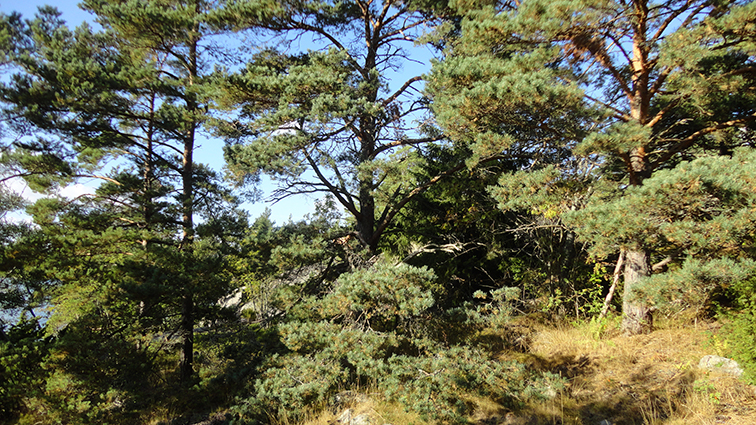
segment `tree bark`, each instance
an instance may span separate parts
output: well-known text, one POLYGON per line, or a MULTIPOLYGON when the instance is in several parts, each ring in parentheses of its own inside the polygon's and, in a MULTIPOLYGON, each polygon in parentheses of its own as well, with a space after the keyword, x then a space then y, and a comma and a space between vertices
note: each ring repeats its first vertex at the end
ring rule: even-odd
MULTIPOLYGON (((189 252, 193 251, 194 233, 193 215, 194 211, 194 198, 193 194, 194 184, 193 178, 194 172, 193 155, 198 124, 196 115, 199 108, 195 93, 190 91, 198 78, 198 62, 199 24, 195 23, 192 29, 194 34, 188 44, 188 75, 186 99, 186 107, 190 120, 184 142, 184 148, 182 170, 182 238, 180 249, 189 252)), ((181 290, 182 294, 180 327, 182 336, 182 347, 180 357, 180 378, 182 382, 188 382, 193 375, 194 349, 194 327, 195 321, 192 289, 185 285, 181 290)), ((200 15, 200 2, 196 1, 194 5, 196 14, 200 15)))
MULTIPOLYGON (((633 70, 632 85, 632 93, 630 97, 630 114, 633 119, 644 126, 649 123, 649 110, 651 103, 651 92, 649 88, 651 75, 654 65, 649 59, 649 45, 647 37, 649 12, 647 0, 633 0, 632 6, 635 12, 633 25, 633 46, 631 64, 633 70)), ((653 323, 650 308, 641 301, 633 299, 633 292, 643 278, 649 276, 651 271, 648 252, 642 249, 635 248, 625 251, 623 306, 623 316, 622 329, 625 334, 633 335, 650 332, 653 323)), ((645 178, 649 177, 653 170, 649 166, 645 145, 640 145, 628 151, 627 162, 630 185, 640 186, 645 178)))
POLYGON ((625 252, 624 281, 623 304, 623 319, 621 329, 625 334, 632 335, 651 332, 653 325, 653 320, 651 312, 651 308, 640 301, 633 299, 633 292, 641 280, 650 274, 649 258, 648 253, 641 249, 632 249, 625 252))
POLYGON ((182 300, 181 323, 181 338, 182 338, 180 358, 180 378, 183 383, 189 381, 193 374, 194 346, 194 306, 192 294, 186 290, 182 300))
MULTIPOLYGON (((375 182, 372 174, 365 173, 359 180, 359 192, 360 214, 357 225, 360 240, 370 252, 375 252, 377 248, 377 238, 375 238, 375 200, 374 196, 375 182)), ((363 18, 365 25, 365 41, 368 49, 366 55, 364 65, 361 71, 369 88, 365 96, 370 103, 377 101, 379 83, 377 79, 377 59, 379 44, 381 40, 381 26, 376 23, 377 27, 370 24, 373 16, 366 7, 363 18)), ((359 166, 375 160, 376 146, 376 140, 378 133, 378 126, 375 117, 368 113, 364 113, 359 118, 359 132, 357 136, 360 143, 359 166)))

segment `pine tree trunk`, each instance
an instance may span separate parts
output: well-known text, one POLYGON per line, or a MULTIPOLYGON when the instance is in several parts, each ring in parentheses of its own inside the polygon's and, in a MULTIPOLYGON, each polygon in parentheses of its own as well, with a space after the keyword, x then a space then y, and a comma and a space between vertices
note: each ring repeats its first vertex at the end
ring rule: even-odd
MULTIPOLYGON (((630 116, 641 125, 647 125, 649 121, 649 113, 652 95, 650 88, 650 78, 655 64, 649 59, 650 45, 647 37, 649 13, 648 0, 632 0, 632 7, 634 11, 633 22, 633 40, 631 66, 633 71, 632 86, 632 92, 628 94, 630 98, 630 116)), ((641 279, 650 275, 649 257, 648 252, 641 249, 629 249, 625 255, 623 306, 623 317, 622 329, 624 333, 633 335, 650 331, 652 326, 651 309, 642 302, 631 299, 631 294, 641 279)), ((629 183, 634 186, 640 186, 645 178, 649 178, 653 171, 649 164, 645 145, 639 145, 629 151, 625 159, 629 174, 629 183)))
POLYGON ((361 182, 360 199, 360 210, 361 216, 358 220, 357 224, 359 237, 366 248, 373 252, 376 250, 377 246, 374 236, 375 218, 375 210, 374 199, 370 187, 372 184, 372 180, 361 182))
MULTIPOLYGON (((196 131, 198 126, 196 119, 198 104, 194 93, 188 92, 186 96, 186 108, 191 120, 188 124, 188 129, 184 144, 182 171, 182 238, 180 249, 191 252, 193 248, 194 236, 193 213, 194 199, 193 193, 194 185, 193 177, 194 173, 193 154, 195 146, 196 131)), ((180 358, 180 377, 183 382, 188 382, 193 374, 194 346, 194 324, 195 324, 193 295, 190 288, 184 286, 182 290, 181 322, 180 326, 182 335, 182 346, 180 358)), ((188 44, 189 49, 188 56, 188 70, 189 78, 187 84, 188 88, 194 85, 198 77, 198 55, 197 51, 198 41, 197 35, 195 35, 188 44)), ((200 14, 200 4, 197 0, 194 5, 196 14, 200 14)), ((195 23, 194 33, 199 35, 199 26, 195 23)))
MULTIPOLYGON (((377 240, 375 233, 375 201, 374 197, 375 183, 373 175, 367 174, 359 179, 359 188, 360 216, 358 220, 358 232, 363 244, 371 252, 375 252, 377 248, 377 240)), ((360 125, 358 138, 361 144, 360 149, 359 166, 375 160, 377 127, 376 118, 367 113, 360 118, 360 125)), ((378 97, 378 85, 377 77, 371 73, 377 69, 376 59, 378 46, 373 34, 368 30, 365 35, 368 49, 363 70, 369 87, 373 87, 365 97, 371 102, 375 102, 378 97)), ((370 22, 371 17, 369 13, 363 17, 366 22, 370 22)))
POLYGON ((625 334, 633 335, 650 332, 652 328, 653 322, 650 308, 642 302, 632 299, 632 292, 639 282, 650 274, 649 257, 645 251, 638 249, 628 250, 625 254, 624 279, 623 306, 623 316, 622 329, 625 334))
POLYGON ((193 315, 194 305, 191 293, 187 292, 184 296, 182 302, 181 322, 182 346, 180 356, 180 378, 182 382, 186 382, 193 376, 193 368, 194 340, 193 342, 194 319, 193 315))

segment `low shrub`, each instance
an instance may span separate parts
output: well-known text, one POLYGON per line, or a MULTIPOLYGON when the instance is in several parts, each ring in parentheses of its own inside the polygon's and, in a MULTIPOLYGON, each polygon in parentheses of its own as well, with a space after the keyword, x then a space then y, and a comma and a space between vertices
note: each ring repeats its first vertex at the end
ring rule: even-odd
MULTIPOLYGON (((288 308, 288 320, 277 328, 287 351, 270 357, 262 367, 262 371, 251 390, 252 396, 240 400, 232 410, 241 424, 268 420, 267 415, 288 419, 298 418, 314 406, 327 406, 338 391, 369 386, 374 388, 389 400, 401 402, 407 408, 431 419, 462 423, 475 406, 469 400, 470 395, 483 395, 509 405, 528 397, 542 397, 561 386, 560 378, 547 374, 532 374, 521 363, 494 361, 492 354, 471 346, 453 343, 443 337, 444 312, 436 308, 432 290, 435 276, 429 268, 380 262, 373 267, 342 275, 325 295, 310 297, 288 308)), ((502 304, 505 298, 503 292, 492 294, 495 304, 502 304)), ((493 322, 499 322, 502 308, 491 308, 489 314, 498 316, 493 322)), ((476 321, 487 311, 478 309, 474 316, 476 321)))
POLYGON ((740 282, 731 287, 729 292, 733 295, 734 305, 730 310, 722 314, 725 324, 720 336, 724 341, 725 354, 736 359, 745 372, 744 377, 752 384, 756 384, 756 278, 740 282))

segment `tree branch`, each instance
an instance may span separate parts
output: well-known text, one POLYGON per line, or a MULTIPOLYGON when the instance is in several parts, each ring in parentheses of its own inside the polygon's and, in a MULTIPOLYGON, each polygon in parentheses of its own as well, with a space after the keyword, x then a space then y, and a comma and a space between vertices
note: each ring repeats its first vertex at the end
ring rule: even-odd
POLYGON ((652 169, 654 169, 678 153, 690 147, 701 137, 723 129, 729 128, 755 121, 756 121, 756 113, 744 118, 723 122, 695 132, 679 142, 650 164, 652 169))
POLYGON ((424 138, 414 139, 406 139, 396 140, 392 142, 387 143, 380 146, 374 150, 370 157, 372 159, 376 157, 380 154, 392 148, 402 146, 410 146, 423 144, 441 140, 446 137, 442 135, 438 136, 424 138))
POLYGON ((402 87, 389 97, 382 102, 382 106, 385 107, 392 102, 406 90, 415 82, 423 80, 421 76, 415 76, 404 83, 402 87))

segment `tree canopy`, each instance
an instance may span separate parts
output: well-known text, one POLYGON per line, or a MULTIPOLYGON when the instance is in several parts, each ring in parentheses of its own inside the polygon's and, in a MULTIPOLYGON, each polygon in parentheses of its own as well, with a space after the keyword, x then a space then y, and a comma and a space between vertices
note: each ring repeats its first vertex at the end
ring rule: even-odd
MULTIPOLYGON (((658 170, 674 168, 677 164, 703 154, 727 154, 736 146, 750 146, 754 121, 753 2, 601 1, 462 3, 458 8, 466 10, 459 39, 447 50, 447 57, 435 66, 431 82, 435 110, 444 129, 454 137, 470 142, 476 158, 502 154, 529 157, 526 169, 504 175, 492 193, 505 209, 523 205, 536 211, 559 213, 581 208, 588 202, 600 203, 621 196, 628 187, 640 186, 658 170)), ((625 251, 625 293, 651 272, 652 249, 639 238, 617 238, 626 221, 612 220, 618 227, 595 232, 625 251)), ((648 309, 625 298, 625 329, 633 333, 642 330, 648 319, 648 309)), ((644 214, 644 203, 639 199, 622 214, 644 214)))
POLYGON ((241 181, 258 179, 261 174, 271 176, 278 185, 272 200, 298 194, 330 194, 356 222, 356 235, 364 246, 375 252, 382 236, 396 215, 411 198, 439 178, 422 174, 420 153, 427 146, 444 138, 428 120, 426 102, 420 91, 423 79, 421 75, 404 76, 413 71, 413 43, 422 39, 439 19, 432 10, 414 2, 399 3, 360 0, 342 3, 317 3, 283 2, 272 8, 268 2, 244 1, 232 2, 229 8, 236 18, 228 24, 237 30, 257 32, 276 41, 271 45, 262 45, 244 69, 230 75, 224 84, 224 101, 240 114, 219 127, 230 142, 225 151, 230 168, 241 181))
MULTIPOLYGON (((187 379, 192 375, 193 333, 199 316, 194 307, 203 297, 198 280, 181 267, 169 272, 173 265, 194 263, 195 213, 211 219, 228 199, 228 191, 220 188, 216 174, 192 159, 206 109, 200 105, 199 94, 202 54, 200 41, 208 32, 199 1, 193 4, 90 2, 82 4, 96 15, 103 30, 96 32, 86 24, 71 32, 53 9, 42 9, 36 20, 25 22, 13 20, 8 23, 21 37, 19 52, 9 54, 20 69, 2 89, 6 122, 18 136, 3 155, 3 163, 15 176, 24 177, 33 189, 49 190, 83 176, 103 181, 94 194, 69 201, 47 199, 36 203, 32 211, 47 235, 59 240, 57 250, 75 260, 84 253, 66 251, 68 237, 92 248, 91 255, 103 263, 98 267, 120 264, 128 269, 137 267, 127 256, 146 256, 141 260, 168 274, 134 276, 135 282, 128 285, 158 286, 132 299, 139 316, 157 313, 149 308, 161 303, 145 299, 158 293, 180 311, 179 333, 182 339, 182 378, 187 379)), ((64 283, 60 297, 82 303, 70 290, 85 294, 104 283, 96 279, 90 283, 77 274, 61 277, 54 271, 62 265, 50 264, 47 277, 64 283)), ((93 264, 82 264, 86 271, 93 264)), ((218 299, 218 287, 212 296, 218 299)))
POLYGON ((613 0, 441 1, 83 0, 97 22, 71 29, 53 7, 42 7, 34 18, 0 14, 0 184, 0 422, 22 423, 295 423, 315 408, 333 409, 344 394, 365 389, 437 423, 466 423, 485 401, 508 411, 568 390, 562 371, 543 359, 528 360, 530 322, 586 322, 601 335, 612 320, 630 334, 651 330, 653 310, 685 309, 698 317, 730 309, 733 345, 752 366, 756 270, 756 153, 756 3, 743 0, 613 0), (275 224, 269 211, 252 221, 236 194, 261 190, 265 178, 275 185, 268 202, 296 196, 316 197, 314 214, 275 224), (197 156, 200 143, 225 153, 224 176, 197 156), (37 196, 32 202, 4 185, 21 178, 37 196), (63 187, 84 181, 92 191, 73 197, 61 196, 63 187), (415 66, 421 53, 435 56, 429 69, 415 66), (609 299, 620 282, 625 286, 621 303, 609 299))

